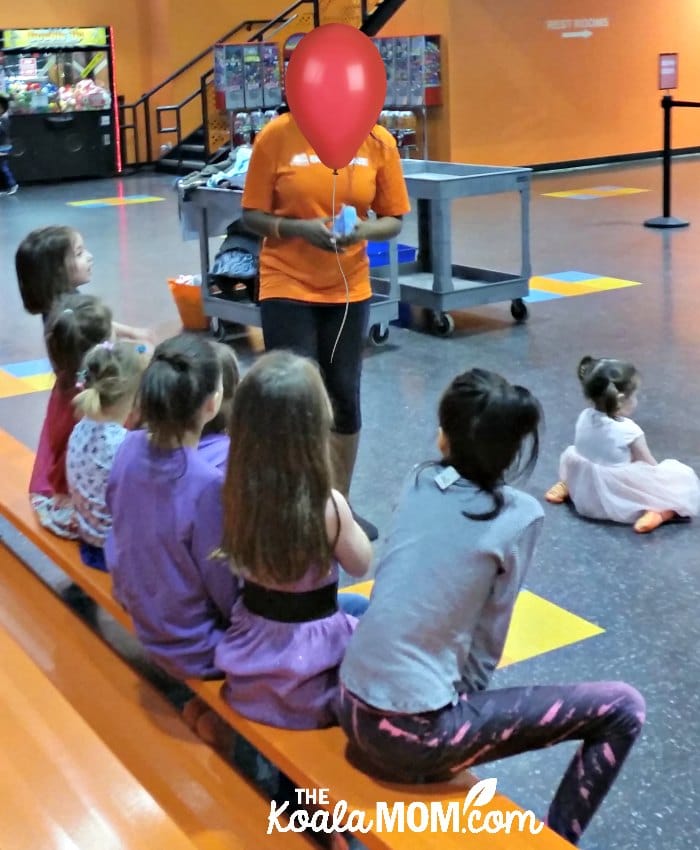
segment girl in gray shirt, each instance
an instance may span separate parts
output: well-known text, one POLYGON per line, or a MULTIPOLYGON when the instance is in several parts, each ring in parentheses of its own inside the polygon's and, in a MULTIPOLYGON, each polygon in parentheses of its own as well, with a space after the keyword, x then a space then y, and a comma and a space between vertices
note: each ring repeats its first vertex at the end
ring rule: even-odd
POLYGON ((516 599, 534 552, 544 515, 536 499, 504 484, 504 476, 514 465, 523 473, 534 467, 538 452, 539 404, 526 388, 511 385, 495 373, 474 369, 455 378, 440 401, 438 445, 443 459, 437 464, 424 464, 410 478, 399 504, 377 573, 371 603, 350 642, 341 669, 340 723, 370 772, 395 781, 424 782, 443 780, 475 765, 571 739, 583 741, 552 802, 547 820, 550 827, 575 845, 608 790, 643 725, 645 707, 640 693, 624 683, 611 682, 488 690, 489 680, 500 658, 516 599), (522 448, 529 444, 527 461, 522 448))

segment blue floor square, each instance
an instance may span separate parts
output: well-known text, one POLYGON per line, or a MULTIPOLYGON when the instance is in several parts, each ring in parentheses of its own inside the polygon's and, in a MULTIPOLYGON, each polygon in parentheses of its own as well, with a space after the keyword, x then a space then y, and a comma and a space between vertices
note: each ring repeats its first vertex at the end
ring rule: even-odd
POLYGON ((22 378, 47 373, 53 371, 50 362, 46 357, 40 359, 27 361, 0 366, 3 371, 18 378, 22 378))
POLYGON ((541 302, 550 300, 559 299, 565 297, 559 294, 535 289, 530 289, 529 295, 524 298, 525 301, 529 303, 541 302))
POLYGON ((540 276, 553 280, 571 283, 578 283, 598 278, 603 275, 597 274, 585 273, 577 271, 564 271, 566 272, 547 274, 543 274, 540 276))

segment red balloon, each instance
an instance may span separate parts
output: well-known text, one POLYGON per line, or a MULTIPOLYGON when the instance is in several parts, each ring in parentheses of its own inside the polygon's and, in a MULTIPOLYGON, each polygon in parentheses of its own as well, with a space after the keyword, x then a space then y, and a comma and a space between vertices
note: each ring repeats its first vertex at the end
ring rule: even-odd
POLYGON ((377 121, 385 101, 387 84, 385 68, 381 56, 371 39, 353 27, 342 24, 327 24, 313 30, 303 37, 291 56, 286 74, 285 85, 288 106, 301 131, 322 162, 335 171, 349 164, 377 121))

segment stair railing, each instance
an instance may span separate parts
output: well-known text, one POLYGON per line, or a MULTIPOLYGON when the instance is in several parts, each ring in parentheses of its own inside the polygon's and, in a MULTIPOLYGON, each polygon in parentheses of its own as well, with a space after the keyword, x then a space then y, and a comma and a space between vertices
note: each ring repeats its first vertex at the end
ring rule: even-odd
MULTIPOLYGON (((134 161, 127 164, 132 165, 147 165, 153 163, 153 137, 151 124, 152 98, 169 84, 178 79, 195 65, 213 52, 214 45, 210 45, 199 53, 157 85, 152 88, 131 104, 125 104, 120 107, 120 128, 123 140, 127 140, 127 131, 131 132, 134 149, 134 161), (141 161, 140 150, 140 140, 141 129, 145 140, 146 154, 145 160, 141 161), (139 124, 142 116, 143 125, 139 124), (130 118, 127 122, 127 113, 130 118)), ((226 41, 245 30, 249 32, 260 26, 267 24, 267 19, 248 19, 240 23, 221 37, 217 42, 226 41)), ((175 122, 177 126, 179 120, 176 116, 175 122)))
MULTIPOLYGON (((167 133, 176 133, 177 145, 181 145, 182 137, 182 110, 198 96, 201 106, 201 118, 204 128, 208 127, 209 103, 208 93, 214 73, 213 68, 211 68, 201 75, 199 88, 177 104, 156 107, 157 123, 156 129, 159 135, 167 133), (174 126, 163 127, 160 116, 166 113, 174 113, 174 126)), ((278 31, 292 22, 297 16, 296 12, 301 7, 309 4, 313 5, 313 16, 314 28, 320 24, 320 0, 297 0, 275 17, 267 21, 255 22, 263 25, 248 38, 249 43, 255 41, 261 42, 270 33, 278 31)), ((204 140, 206 160, 214 153, 210 150, 208 135, 205 129, 204 140)), ((178 166, 182 161, 183 157, 179 153, 178 166)))

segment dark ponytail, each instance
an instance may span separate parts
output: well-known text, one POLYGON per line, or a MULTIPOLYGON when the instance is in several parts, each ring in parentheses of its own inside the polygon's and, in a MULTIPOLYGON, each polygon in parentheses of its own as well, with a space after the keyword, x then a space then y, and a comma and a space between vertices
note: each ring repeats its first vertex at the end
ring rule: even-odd
POLYGON ((112 315, 110 309, 98 298, 91 295, 72 294, 61 297, 49 314, 46 325, 45 336, 48 355, 56 375, 59 388, 65 392, 75 387, 77 374, 86 353, 96 345, 110 339, 112 334, 112 315))
POLYGON ((604 413, 611 418, 616 417, 624 400, 636 390, 639 383, 639 375, 633 364, 617 360, 604 358, 596 359, 590 356, 585 356, 579 364, 577 373, 583 389, 585 396, 593 402, 597 410, 604 413))
POLYGON ((155 444, 165 447, 177 443, 181 443, 186 432, 196 427, 197 414, 205 400, 217 390, 221 374, 221 368, 213 343, 194 335, 185 333, 166 340, 156 347, 152 360, 142 377, 139 400, 142 417, 152 436, 155 444))
POLYGON ((482 369, 473 369, 456 377, 442 396, 439 406, 439 423, 449 443, 449 456, 443 459, 444 464, 453 466, 460 475, 493 497, 494 508, 487 513, 475 515, 464 513, 469 519, 491 520, 500 513, 504 503, 502 488, 509 470, 511 480, 529 473, 535 466, 539 452, 539 427, 542 417, 541 407, 535 397, 524 387, 512 385, 499 375, 482 369), (527 458, 523 457, 523 444, 529 440, 530 448, 527 458))

